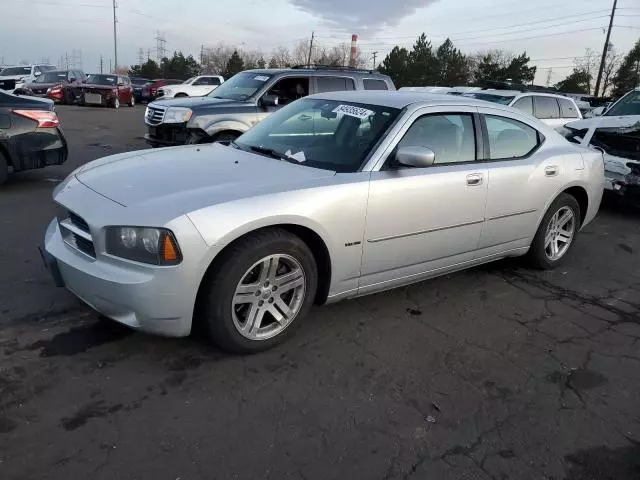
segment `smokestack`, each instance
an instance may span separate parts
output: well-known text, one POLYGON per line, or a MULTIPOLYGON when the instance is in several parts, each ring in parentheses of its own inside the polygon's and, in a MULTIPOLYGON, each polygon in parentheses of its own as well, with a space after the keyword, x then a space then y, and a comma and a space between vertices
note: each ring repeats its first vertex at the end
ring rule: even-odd
POLYGON ((351 48, 349 63, 349 66, 353 68, 354 67, 356 66, 357 49, 357 45, 358 35, 354 34, 352 35, 351 48))

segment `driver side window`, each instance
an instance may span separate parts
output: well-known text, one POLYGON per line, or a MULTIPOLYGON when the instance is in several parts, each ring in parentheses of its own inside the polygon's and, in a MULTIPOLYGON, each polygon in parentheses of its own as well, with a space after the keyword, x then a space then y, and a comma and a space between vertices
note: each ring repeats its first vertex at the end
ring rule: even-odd
POLYGON ((278 104, 282 106, 286 105, 298 99, 305 97, 309 94, 309 77, 287 77, 280 80, 266 93, 269 95, 274 95, 278 97, 278 104))
POLYGON ((414 122, 399 143, 397 148, 413 146, 430 148, 435 154, 434 165, 476 161, 476 147, 473 118, 471 114, 434 114, 421 116, 414 122))

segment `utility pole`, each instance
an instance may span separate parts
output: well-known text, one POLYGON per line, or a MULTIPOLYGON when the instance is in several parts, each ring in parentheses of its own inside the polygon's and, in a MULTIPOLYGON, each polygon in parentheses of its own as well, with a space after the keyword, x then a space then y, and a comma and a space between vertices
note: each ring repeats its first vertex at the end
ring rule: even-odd
POLYGON ((640 61, 639 59, 636 63, 636 71, 635 88, 637 88, 639 86, 640 82, 640 61))
POLYGON ((201 47, 200 58, 200 62, 201 66, 204 65, 204 44, 202 44, 201 47))
POLYGON ((138 65, 143 65, 144 61, 144 52, 143 48, 139 48, 138 53, 138 65))
POLYGON ((103 57, 104 56, 100 55, 100 74, 103 74, 103 57))
POLYGON ((378 52, 376 51, 372 53, 373 59, 373 70, 376 70, 376 59, 378 52))
POLYGON ((311 63, 311 58, 314 40, 314 31, 312 31, 312 34, 310 42, 307 65, 310 65, 311 63))
POLYGON ((110 57, 109 62, 109 73, 113 73, 112 64, 112 60, 110 57))
POLYGON ((606 61, 607 52, 608 50, 611 32, 613 25, 616 7, 617 5, 617 0, 614 0, 608 29, 604 45, 599 69, 595 89, 594 96, 598 96, 603 73, 606 61))
POLYGON ((548 87, 550 86, 553 70, 552 68, 549 68, 546 79, 546 86, 548 87))
POLYGON ((113 21, 114 43, 114 53, 115 67, 116 69, 118 64, 117 47, 117 30, 116 23, 117 25, 116 10, 117 6, 116 4, 116 0, 112 0, 113 8, 113 21))

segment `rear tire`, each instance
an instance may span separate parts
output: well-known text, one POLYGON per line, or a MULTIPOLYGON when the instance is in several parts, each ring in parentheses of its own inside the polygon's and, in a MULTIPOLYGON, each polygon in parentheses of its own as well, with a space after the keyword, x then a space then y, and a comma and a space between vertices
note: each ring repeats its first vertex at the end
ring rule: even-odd
POLYGON ((205 276, 200 290, 196 320, 198 325, 216 345, 227 351, 238 353, 254 353, 270 349, 281 343, 293 333, 309 310, 315 297, 317 286, 317 267, 313 254, 305 243, 299 238, 282 229, 269 229, 251 234, 237 241, 205 276))
POLYGON ((0 185, 4 184, 6 181, 8 177, 8 160, 2 152, 0 152, 0 185))
POLYGON ((566 259, 569 252, 575 243, 581 224, 581 216, 579 204, 572 195, 562 193, 553 202, 545 214, 539 226, 527 256, 528 263, 531 267, 544 270, 554 268, 563 263, 566 259))

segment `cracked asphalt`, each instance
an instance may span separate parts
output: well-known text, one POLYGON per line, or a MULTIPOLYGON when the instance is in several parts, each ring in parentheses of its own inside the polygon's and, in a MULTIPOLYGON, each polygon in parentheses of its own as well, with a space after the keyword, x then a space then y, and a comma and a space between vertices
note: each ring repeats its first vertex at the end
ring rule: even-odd
POLYGON ((17 479, 319 479, 471 479, 638 480, 640 474, 640 213, 605 203, 596 221, 582 232, 566 266, 550 273, 526 270, 517 260, 503 261, 405 288, 313 310, 293 340, 270 352, 248 357, 229 356, 195 339, 165 339, 132 332, 91 312, 65 291, 54 287, 35 250, 54 211, 50 193, 56 182, 81 163, 112 153, 143 147, 143 108, 110 110, 60 106, 59 111, 70 145, 70 160, 63 166, 15 175, 0 193, 0 479, 17 479))

